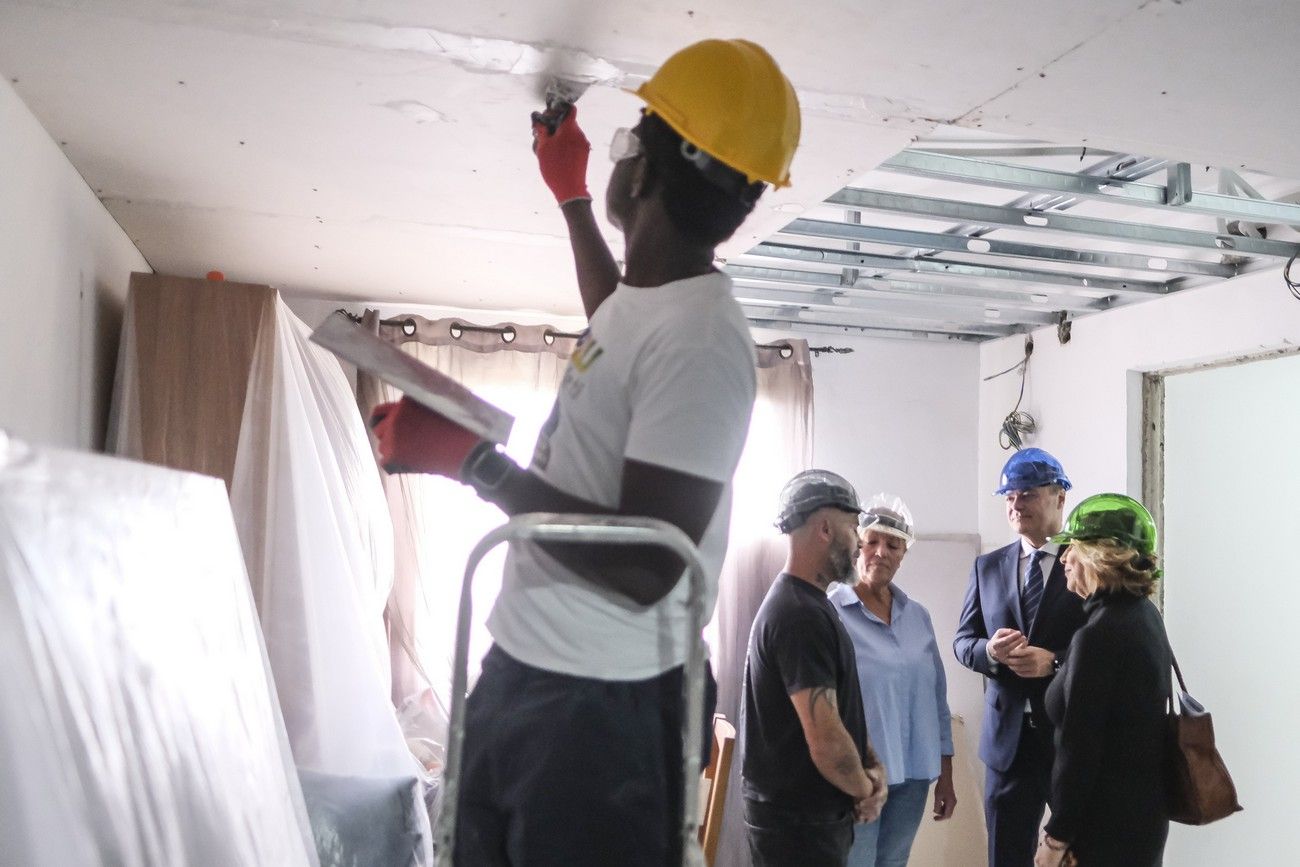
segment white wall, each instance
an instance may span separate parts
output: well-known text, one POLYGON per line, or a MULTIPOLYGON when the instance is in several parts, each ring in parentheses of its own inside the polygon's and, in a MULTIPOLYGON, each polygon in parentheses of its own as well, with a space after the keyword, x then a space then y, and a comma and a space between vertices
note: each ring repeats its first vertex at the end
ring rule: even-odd
POLYGON ((1295 583, 1293 494, 1300 472, 1300 354, 1165 378, 1165 615, 1170 638, 1186 676, 1190 692, 1213 712, 1216 742, 1234 778, 1245 812, 1204 828, 1172 826, 1166 862, 1179 867, 1270 863, 1282 853, 1300 852, 1300 825, 1294 821, 1292 781, 1300 777, 1300 752, 1294 748, 1296 720, 1300 717, 1300 676, 1290 663, 1294 641, 1289 621, 1300 608, 1300 587, 1295 583))
MULTIPOLYGON (((1300 304, 1289 295, 1277 268, 1142 304, 1093 315, 1074 323, 1071 342, 1060 346, 1053 327, 1036 331, 1023 408, 1039 421, 1039 433, 1030 441, 1060 457, 1075 486, 1067 502, 1067 509, 1089 494, 1108 490, 1140 495, 1140 452, 1132 443, 1140 416, 1140 397, 1130 393, 1132 371, 1150 371, 1256 352, 1300 342, 1300 304)), ((991 495, 1007 453, 998 448, 997 430, 1015 403, 1020 380, 1013 374, 979 385, 978 523, 985 551, 1004 544, 1011 539, 1000 499, 991 495)), ((1023 337, 1011 337, 981 345, 980 377, 1014 365, 1023 353, 1023 337)))
POLYGON ((0 266, 0 428, 35 443, 96 449, 102 445, 124 301, 130 272, 151 268, 5 80, 0 82, 0 266))
POLYGON ((855 352, 845 355, 822 355, 813 360, 815 397, 814 464, 844 474, 865 498, 881 490, 900 495, 911 508, 919 533, 971 533, 976 526, 975 492, 978 347, 973 344, 924 342, 916 340, 827 337, 810 338, 810 343, 852 347, 855 352))

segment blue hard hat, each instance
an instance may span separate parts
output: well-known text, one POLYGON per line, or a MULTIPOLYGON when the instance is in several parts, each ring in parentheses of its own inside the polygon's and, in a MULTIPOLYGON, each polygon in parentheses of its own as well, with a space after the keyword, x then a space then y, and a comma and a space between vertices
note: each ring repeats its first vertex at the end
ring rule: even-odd
POLYGON ((1058 485, 1065 490, 1069 490, 1072 486, 1059 461, 1046 451, 1036 448, 1025 448, 1014 453, 1005 464, 1000 477, 1000 484, 994 494, 1003 495, 1012 491, 1025 490, 1047 485, 1058 485))

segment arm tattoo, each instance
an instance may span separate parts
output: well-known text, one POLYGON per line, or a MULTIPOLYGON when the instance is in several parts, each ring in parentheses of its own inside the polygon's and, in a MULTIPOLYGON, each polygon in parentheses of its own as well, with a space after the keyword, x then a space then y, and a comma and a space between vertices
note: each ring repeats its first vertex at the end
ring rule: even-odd
POLYGON ((823 686, 811 688, 809 699, 810 716, 815 721, 817 717, 819 704, 825 704, 832 714, 837 714, 836 688, 823 686))

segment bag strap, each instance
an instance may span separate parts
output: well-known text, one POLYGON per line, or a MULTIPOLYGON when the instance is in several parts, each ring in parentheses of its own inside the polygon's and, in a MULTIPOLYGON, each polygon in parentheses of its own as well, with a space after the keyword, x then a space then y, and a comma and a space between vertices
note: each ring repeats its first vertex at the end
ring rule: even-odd
MULTIPOLYGON (((1165 635, 1167 647, 1169 647, 1173 671, 1180 689, 1184 693, 1188 692, 1181 670, 1166 631, 1165 635)), ((1163 623, 1163 615, 1153 601, 1149 599, 1147 600, 1155 610, 1163 623)), ((1169 701, 1173 701, 1172 695, 1169 701)))
POLYGON ((1181 670, 1171 647, 1171 654, 1172 666, 1181 691, 1184 693, 1188 692, 1181 670))

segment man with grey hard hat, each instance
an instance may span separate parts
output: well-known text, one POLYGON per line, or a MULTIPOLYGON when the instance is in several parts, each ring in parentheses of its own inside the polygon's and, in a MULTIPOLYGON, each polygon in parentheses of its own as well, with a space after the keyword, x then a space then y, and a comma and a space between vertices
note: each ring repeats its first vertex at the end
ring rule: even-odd
POLYGON ((852 642, 825 593, 832 582, 855 583, 858 550, 857 517, 862 510, 855 490, 845 478, 825 470, 808 470, 793 477, 781 491, 776 527, 788 537, 789 549, 785 565, 766 595, 751 629, 745 671, 740 740, 745 821, 754 867, 798 864, 802 867, 843 867, 852 843, 854 822, 872 821, 878 817, 887 791, 884 770, 869 744, 852 642))

